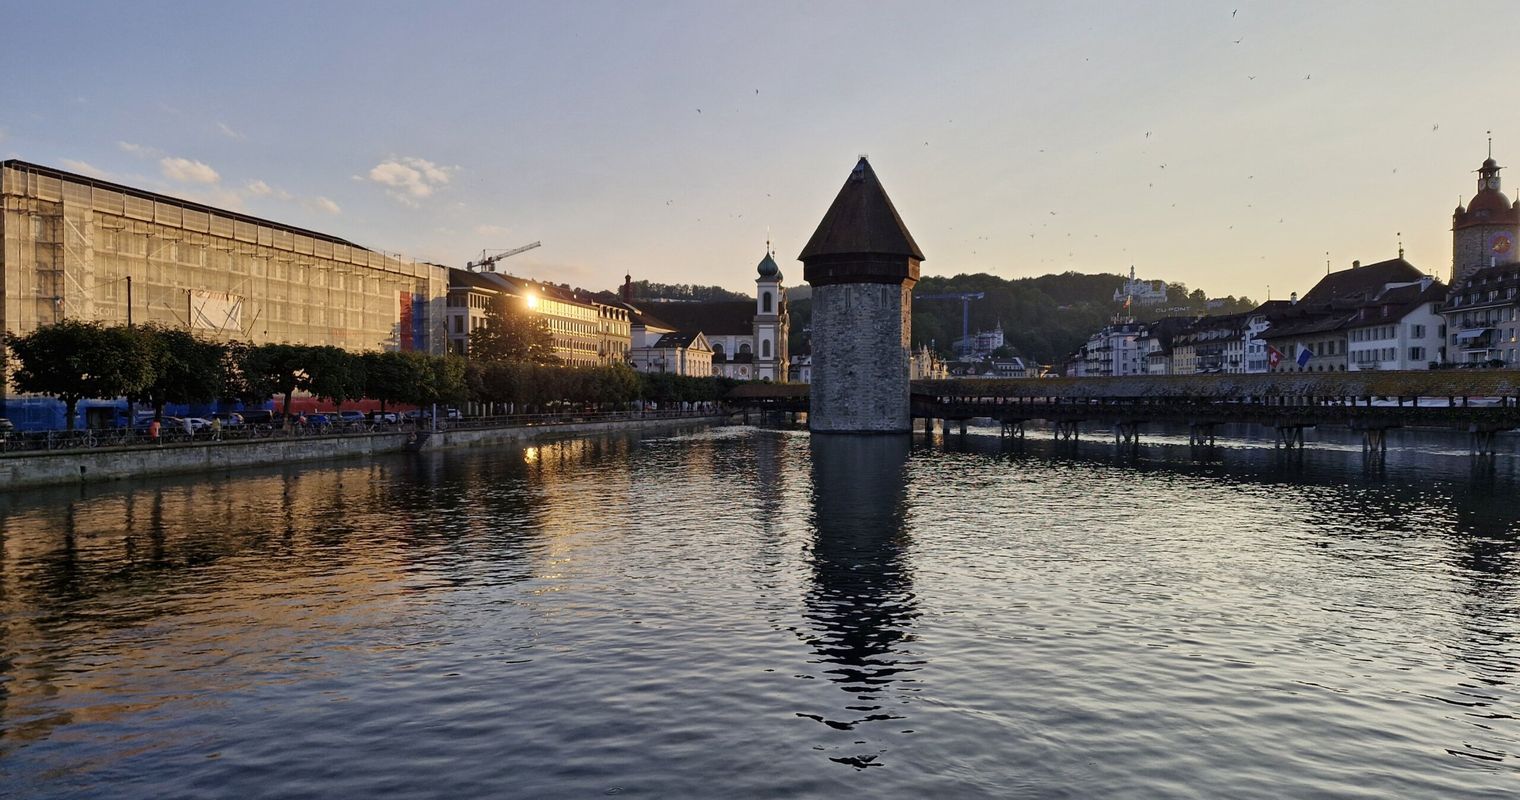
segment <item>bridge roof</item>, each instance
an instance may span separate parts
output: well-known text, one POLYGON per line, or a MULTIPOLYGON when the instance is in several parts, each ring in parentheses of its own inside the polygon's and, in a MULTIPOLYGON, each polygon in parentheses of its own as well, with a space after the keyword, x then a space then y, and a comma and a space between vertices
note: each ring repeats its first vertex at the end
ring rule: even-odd
POLYGON ((789 399, 809 396, 810 390, 810 384, 795 383, 781 384, 761 382, 739 384, 727 394, 729 399, 789 399))
POLYGON ((1239 374, 1231 375, 1150 376, 1025 379, 997 379, 914 381, 914 394, 962 397, 1052 397, 1076 399, 1190 397, 1204 399, 1231 399, 1266 396, 1293 397, 1327 396, 1342 397, 1483 397, 1520 395, 1520 370, 1441 370, 1429 371, 1239 374))

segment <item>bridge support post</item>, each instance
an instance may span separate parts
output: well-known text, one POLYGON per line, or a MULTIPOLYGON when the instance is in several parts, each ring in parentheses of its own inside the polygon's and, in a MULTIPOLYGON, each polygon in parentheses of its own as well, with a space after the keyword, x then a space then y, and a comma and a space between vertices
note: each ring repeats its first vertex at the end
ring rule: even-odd
POLYGON ((1490 428, 1474 425, 1469 428, 1470 438, 1470 456, 1475 462, 1484 463, 1492 461, 1496 454, 1496 431, 1490 428))
POLYGON ((1004 420, 1000 420, 1000 438, 1015 438, 1021 441, 1025 440, 1025 429, 1023 420, 1008 421, 1004 420))
POLYGON ((1280 424, 1276 426, 1277 439, 1274 445, 1275 449, 1279 447, 1284 448, 1290 451, 1295 450, 1302 451, 1304 446, 1304 436, 1303 431, 1305 426, 1300 424, 1280 424))
POLYGON ((967 434, 967 420, 961 419, 959 422, 959 435, 963 437, 967 434))
POLYGON ((925 417, 923 421, 924 425, 924 435, 927 437, 932 437, 934 432, 934 417, 925 417))
POLYGON ((1139 445, 1139 423, 1132 421, 1120 421, 1114 423, 1113 429, 1116 447, 1127 447, 1131 450, 1137 450, 1139 445))
POLYGON ((1362 447, 1364 460, 1369 464, 1381 465, 1385 463, 1387 447, 1386 442, 1387 428, 1368 428, 1363 430, 1362 447))
POLYGON ((1079 423, 1075 421, 1056 421, 1054 424, 1054 435, 1056 440, 1061 441, 1070 441, 1075 442, 1079 440, 1079 423))
POLYGON ((1207 422, 1203 423, 1195 422, 1189 424, 1190 440, 1190 446, 1194 448, 1205 447, 1211 448, 1215 446, 1215 432, 1216 424, 1207 422))

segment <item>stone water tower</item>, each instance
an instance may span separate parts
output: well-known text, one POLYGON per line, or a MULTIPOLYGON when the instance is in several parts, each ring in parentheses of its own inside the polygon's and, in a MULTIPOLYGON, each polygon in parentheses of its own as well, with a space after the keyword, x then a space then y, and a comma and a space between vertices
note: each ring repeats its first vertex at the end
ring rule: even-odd
POLYGON ((808 424, 814 433, 911 433, 909 369, 911 320, 911 289, 918 279, 923 255, 903 223, 866 158, 862 156, 799 257, 804 265, 804 278, 812 287, 811 349, 813 361, 808 424))

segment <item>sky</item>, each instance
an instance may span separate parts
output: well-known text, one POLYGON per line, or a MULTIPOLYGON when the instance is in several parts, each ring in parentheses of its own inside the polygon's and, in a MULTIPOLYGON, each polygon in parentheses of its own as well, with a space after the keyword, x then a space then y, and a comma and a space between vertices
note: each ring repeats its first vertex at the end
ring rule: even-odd
MULTIPOLYGON (((750 290, 769 236, 789 285, 802 282, 797 256, 860 155, 868 157, 925 256, 924 275, 985 272, 1012 279, 1062 271, 1127 273, 1260 300, 1305 291, 1326 271, 1395 257, 1401 239, 1409 261, 1442 279, 1449 275, 1451 210, 1472 196, 1491 130, 1496 160, 1520 165, 1520 4, 1513 0, 1332 2, 832 2, 42 3, 5 0, 8 37, 0 57, 0 153, 335 235, 375 249, 458 267, 488 251, 544 243, 501 264, 515 274, 602 290, 634 278, 750 290)), ((1520 169, 1504 185, 1514 200, 1520 169)))

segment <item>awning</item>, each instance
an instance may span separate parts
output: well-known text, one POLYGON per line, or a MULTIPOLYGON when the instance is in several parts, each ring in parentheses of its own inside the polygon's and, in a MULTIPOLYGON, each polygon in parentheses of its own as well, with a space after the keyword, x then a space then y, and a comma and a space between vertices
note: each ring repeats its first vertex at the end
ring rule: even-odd
POLYGON ((1456 338, 1459 342, 1464 340, 1476 338, 1491 331, 1491 328, 1474 328, 1472 329, 1464 329, 1457 332, 1456 338))

